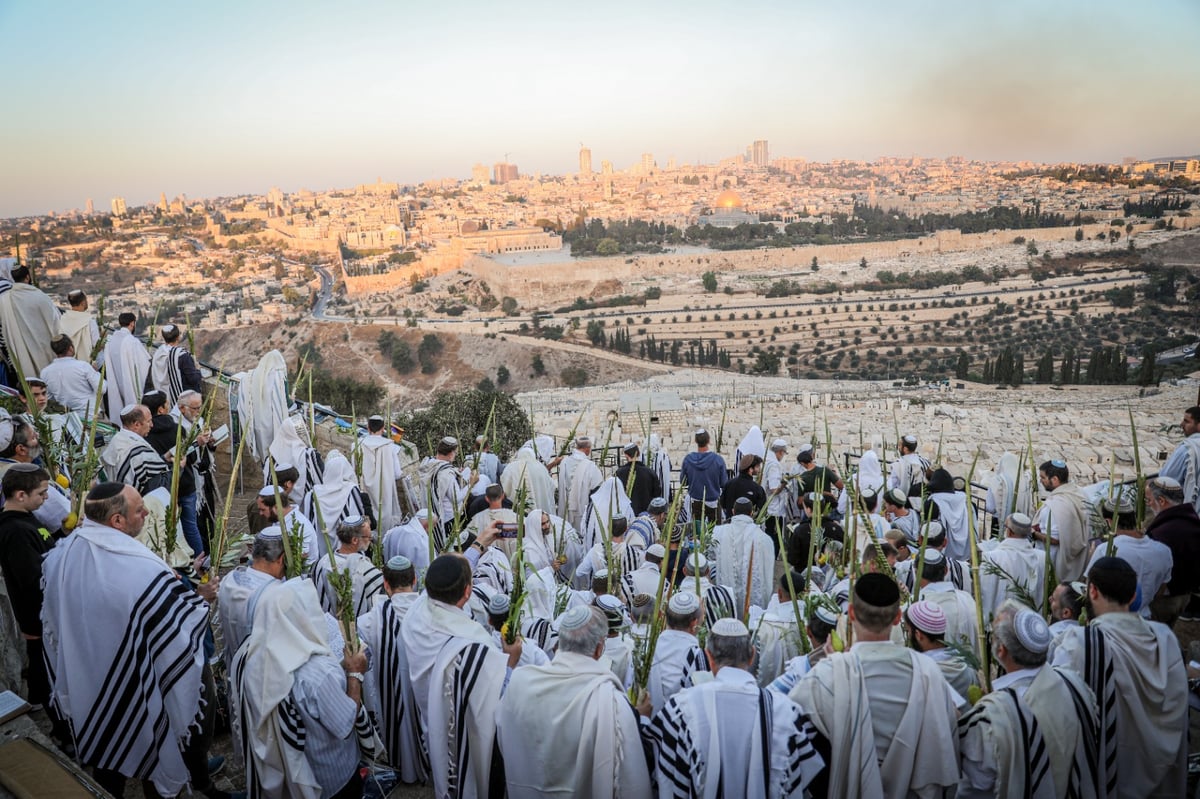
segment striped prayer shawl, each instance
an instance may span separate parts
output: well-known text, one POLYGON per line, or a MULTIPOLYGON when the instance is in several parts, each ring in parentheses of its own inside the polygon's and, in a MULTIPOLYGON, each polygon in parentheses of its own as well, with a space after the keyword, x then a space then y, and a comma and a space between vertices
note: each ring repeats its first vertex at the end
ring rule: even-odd
POLYGON ((131 485, 141 494, 145 495, 155 488, 169 483, 171 469, 161 456, 140 436, 123 428, 113 438, 102 454, 101 459, 105 474, 110 480, 131 485))
POLYGON ((967 750, 966 741, 973 736, 981 736, 983 745, 981 752, 984 758, 990 758, 996 772, 995 794, 1006 799, 1053 799, 1056 795, 1051 769, 1048 749, 1035 716, 1010 687, 987 695, 958 721, 958 734, 965 758, 967 750))
POLYGON ((320 505, 314 492, 310 491, 305 495, 301 505, 301 510, 317 529, 329 535, 334 535, 338 524, 346 518, 357 516, 364 518, 371 518, 370 502, 362 490, 355 486, 348 492, 345 502, 335 515, 330 508, 320 505))
POLYGON ((534 643, 548 655, 552 655, 557 648, 558 634, 548 619, 529 617, 524 620, 521 625, 521 635, 526 639, 534 643))
POLYGON ((405 782, 425 782, 429 773, 430 765, 421 738, 420 724, 411 694, 411 682, 401 636, 402 620, 389 599, 381 603, 380 610, 379 650, 373 671, 377 680, 381 708, 384 745, 391 763, 401 774, 405 782))
POLYGON ((156 349, 152 357, 151 370, 151 377, 154 388, 167 395, 167 407, 173 407, 184 389, 179 360, 186 351, 182 346, 172 346, 163 344, 156 349))
POLYGON ((737 613, 735 600, 731 590, 724 586, 714 584, 709 586, 704 594, 705 608, 705 623, 710 630, 714 623, 723 618, 739 618, 740 614, 737 613))
POLYGON ((1117 724, 1118 716, 1114 667, 1103 632, 1096 626, 1090 625, 1083 630, 1084 642, 1084 664, 1083 677, 1095 695, 1098 713, 1098 740, 1097 785, 1103 787, 1103 796, 1116 796, 1118 780, 1117 724))
POLYGON ((1098 729, 1092 722, 1092 716, 1088 699, 1076 688, 1071 679, 1055 668, 1055 672, 1066 687, 1071 697, 1076 715, 1079 720, 1081 733, 1080 738, 1076 745, 1076 755, 1072 762, 1068 784, 1065 791, 1059 790, 1059 795, 1071 799, 1085 799, 1094 795, 1097 782, 1098 768, 1098 729))
MULTIPOLYGON (((375 597, 383 592, 383 575, 366 556, 360 553, 343 554, 334 553, 338 572, 349 569, 352 581, 352 601, 355 618, 370 611, 375 597)), ((312 570, 312 578, 323 609, 334 616, 338 616, 338 600, 337 593, 330 580, 331 572, 329 556, 327 553, 317 561, 312 570)))

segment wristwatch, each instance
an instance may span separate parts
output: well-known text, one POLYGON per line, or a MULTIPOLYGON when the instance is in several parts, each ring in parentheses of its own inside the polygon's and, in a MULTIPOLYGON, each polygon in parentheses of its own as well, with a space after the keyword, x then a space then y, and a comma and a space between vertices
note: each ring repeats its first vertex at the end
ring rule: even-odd
POLYGON ((361 683, 365 682, 365 675, 359 672, 346 672, 346 677, 355 679, 361 683))

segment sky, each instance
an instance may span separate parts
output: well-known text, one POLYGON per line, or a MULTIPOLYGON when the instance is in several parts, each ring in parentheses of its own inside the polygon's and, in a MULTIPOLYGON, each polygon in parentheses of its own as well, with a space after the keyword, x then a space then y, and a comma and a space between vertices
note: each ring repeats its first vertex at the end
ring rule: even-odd
POLYGON ((768 139, 772 157, 871 159, 888 155, 1097 163, 1200 152, 1200 1, 1012 0, 1005 2, 877 2, 608 0, 604 3, 351 0, 344 2, 168 2, 0 0, 0 75, 4 75, 4 122, 0 129, 0 218, 83 207, 90 197, 100 211, 121 195, 131 207, 184 193, 191 198, 352 186, 364 182, 468 178, 473 164, 511 160, 526 174, 576 172, 580 143, 621 170, 650 152, 658 162, 709 163, 743 152, 754 139, 768 139))

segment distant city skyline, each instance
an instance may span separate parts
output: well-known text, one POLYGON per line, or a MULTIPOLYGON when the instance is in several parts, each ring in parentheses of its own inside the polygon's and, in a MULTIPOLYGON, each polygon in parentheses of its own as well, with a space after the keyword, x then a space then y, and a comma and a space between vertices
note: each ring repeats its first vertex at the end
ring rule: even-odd
POLYGON ((571 7, 544 2, 427 4, 416 8, 379 1, 339 7, 316 3, 179 5, 138 1, 112 4, 0 2, 0 70, 11 78, 0 145, 0 218, 84 208, 88 197, 102 210, 117 196, 136 206, 183 194, 193 198, 351 186, 381 178, 402 183, 471 176, 473 165, 512 162, 522 174, 578 174, 582 141, 595 161, 628 170, 649 153, 658 165, 719 161, 745 152, 758 140, 769 141, 769 157, 872 160, 884 156, 1106 163, 1200 152, 1200 53, 1193 40, 1200 27, 1200 5, 1190 0, 1161 0, 1136 6, 1111 0, 991 4, 754 2, 612 2, 600 7, 571 7))

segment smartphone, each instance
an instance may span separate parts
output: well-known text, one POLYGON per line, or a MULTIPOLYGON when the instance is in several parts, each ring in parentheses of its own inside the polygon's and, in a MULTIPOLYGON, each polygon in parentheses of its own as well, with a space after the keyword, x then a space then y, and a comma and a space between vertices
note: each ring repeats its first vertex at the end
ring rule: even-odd
POLYGON ((501 523, 499 526, 498 538, 514 539, 517 537, 518 525, 515 523, 501 523))

